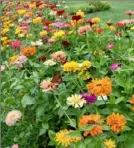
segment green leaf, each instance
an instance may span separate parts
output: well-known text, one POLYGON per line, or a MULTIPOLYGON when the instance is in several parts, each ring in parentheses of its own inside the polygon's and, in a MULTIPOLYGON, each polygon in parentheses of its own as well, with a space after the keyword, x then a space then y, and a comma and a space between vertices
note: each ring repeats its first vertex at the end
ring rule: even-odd
POLYGON ((36 110, 36 116, 39 117, 44 114, 45 106, 44 105, 40 105, 36 110))
POLYGON ((80 131, 92 130, 91 129, 96 125, 93 124, 89 124, 91 125, 83 126, 80 127, 80 131))
POLYGON ((71 119, 72 122, 70 122, 70 126, 76 128, 76 120, 75 119, 71 119))
POLYGON ((39 136, 40 136, 46 133, 46 132, 49 127, 48 123, 44 124, 42 124, 42 128, 40 130, 39 136))
POLYGON ((109 131, 110 129, 110 127, 106 125, 102 125, 104 131, 109 131))
POLYGON ((54 131, 50 130, 48 132, 49 138, 53 141, 55 137, 56 133, 54 131))
POLYGON ((116 99, 115 104, 118 104, 124 100, 124 97, 123 97, 116 99))
POLYGON ((67 135, 71 137, 83 138, 82 137, 82 136, 80 132, 81 131, 72 131, 74 132, 69 132, 67 135))
POLYGON ((35 98, 31 97, 27 94, 25 94, 21 101, 22 105, 24 108, 28 105, 31 105, 35 103, 35 98))

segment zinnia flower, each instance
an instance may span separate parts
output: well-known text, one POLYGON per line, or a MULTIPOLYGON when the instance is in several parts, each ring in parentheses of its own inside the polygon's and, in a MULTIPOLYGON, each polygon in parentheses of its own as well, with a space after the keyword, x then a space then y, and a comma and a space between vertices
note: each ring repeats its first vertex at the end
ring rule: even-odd
POLYGON ((18 144, 14 144, 13 143, 12 148, 19 148, 18 144))
POLYGON ((66 11, 64 10, 61 10, 57 11, 57 13, 58 16, 64 15, 62 14, 66 11))
POLYGON ((6 65, 0 65, 0 72, 4 71, 6 67, 4 66, 6 65))
POLYGON ((52 82, 50 81, 52 80, 43 80, 40 84, 40 88, 42 88, 42 91, 45 92, 50 91, 56 89, 57 86, 58 85, 52 82))
POLYGON ((112 90, 112 86, 111 81, 108 77, 104 77, 106 78, 98 79, 99 78, 93 79, 89 84, 88 82, 87 87, 89 91, 89 93, 94 94, 96 96, 105 96, 106 94, 106 96, 110 95, 110 94, 112 90))
POLYGON ((73 106, 74 108, 83 107, 83 105, 87 102, 83 99, 82 99, 81 95, 80 95, 74 94, 76 95, 72 95, 72 96, 67 98, 67 104, 73 106))
POLYGON ((35 54, 36 52, 36 48, 34 47, 27 46, 29 47, 25 47, 21 49, 21 54, 25 56, 31 56, 35 54))
POLYGON ((78 65, 80 71, 86 70, 91 67, 91 62, 89 61, 85 61, 81 63, 78 65))
POLYGON ((115 63, 110 66, 110 70, 113 71, 117 70, 118 68, 122 66, 120 63, 115 63))
POLYGON ((62 51, 56 51, 58 52, 54 52, 51 56, 54 61, 59 61, 57 62, 65 63, 66 59, 66 54, 62 51))
POLYGON ((82 93, 80 94, 83 99, 85 99, 88 104, 93 103, 96 101, 96 96, 88 93, 82 93))
POLYGON ((76 72, 79 68, 79 64, 78 63, 74 61, 69 61, 71 62, 66 62, 63 66, 63 71, 70 72, 76 72))
POLYGON ((84 17, 84 15, 85 15, 83 11, 79 10, 80 11, 76 12, 76 15, 81 15, 79 16, 84 17))
POLYGON ((39 62, 44 61, 42 62, 46 61, 46 56, 42 56, 38 58, 38 60, 39 62))
POLYGON ((16 60, 18 59, 19 55, 15 55, 11 57, 9 62, 8 63, 9 67, 10 66, 14 64, 15 64, 16 60))
POLYGON ((62 45, 68 47, 70 44, 68 41, 62 41, 62 45))
POLYGON ((87 32, 91 31, 91 29, 90 25, 85 26, 79 27, 78 32, 79 35, 82 35, 87 33, 87 32))
POLYGON ((120 132, 125 128, 126 120, 124 116, 119 114, 120 113, 113 113, 107 117, 107 121, 106 119, 108 125, 111 126, 112 131, 118 133, 120 132))
POLYGON ((134 15, 134 11, 128 10, 124 12, 125 14, 130 16, 133 15, 134 15))
POLYGON ((105 147, 103 148, 116 148, 116 146, 115 141, 114 141, 110 139, 109 140, 105 140, 104 143, 105 147))
POLYGON ((114 44, 108 44, 106 47, 107 50, 113 49, 115 46, 114 44))
POLYGON ((6 117, 5 121, 8 126, 13 126, 15 123, 21 119, 22 113, 19 111, 17 110, 13 110, 9 112, 6 117))
POLYGON ((76 22, 80 20, 82 18, 81 15, 73 15, 72 18, 72 20, 75 20, 76 22))
POLYGON ((130 104, 134 105, 134 95, 132 95, 132 99, 128 102, 130 102, 130 104))
POLYGON ((103 132, 101 124, 104 122, 101 118, 101 116, 96 114, 93 114, 89 115, 84 115, 80 118, 79 122, 79 126, 85 126, 90 124, 94 124, 94 127, 89 131, 84 131, 84 136, 86 137, 90 134, 92 136, 96 136, 98 134, 102 134, 103 132))
POLYGON ((69 134, 70 132, 74 132, 71 130, 70 130, 64 129, 66 130, 62 130, 57 133, 56 132, 55 141, 56 141, 58 145, 63 145, 61 146, 67 147, 73 143, 77 142, 81 140, 81 138, 77 137, 73 137, 66 135, 69 134))
POLYGON ((50 59, 50 60, 45 61, 43 64, 47 66, 52 66, 56 65, 56 62, 50 59))
POLYGON ((20 66, 25 63, 28 59, 26 56, 22 55, 20 55, 15 62, 15 65, 16 63, 19 67, 20 66))
POLYGON ((99 23, 101 21, 100 18, 96 17, 94 18, 92 18, 92 23, 99 23))

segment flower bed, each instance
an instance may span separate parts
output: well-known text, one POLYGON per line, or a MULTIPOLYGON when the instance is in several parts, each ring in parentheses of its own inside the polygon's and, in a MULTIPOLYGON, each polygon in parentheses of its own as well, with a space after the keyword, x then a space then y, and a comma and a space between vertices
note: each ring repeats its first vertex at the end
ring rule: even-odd
POLYGON ((87 18, 83 12, 79 11, 73 16, 67 13, 62 6, 58 7, 53 3, 46 3, 43 1, 32 1, 26 2, 18 2, 10 1, 3 7, 1 35, 1 52, 2 64, 0 68, 2 75, 2 81, 1 85, 2 91, 2 113, 1 117, 2 121, 2 147, 21 148, 29 147, 34 148, 70 148, 74 147, 79 148, 85 148, 90 146, 92 148, 126 148, 124 147, 133 148, 134 124, 133 126, 134 118, 134 67, 134 24, 130 17, 134 14, 133 11, 126 11, 125 14, 129 16, 129 20, 119 22, 115 24, 111 22, 103 22, 99 17, 91 18, 87 18))

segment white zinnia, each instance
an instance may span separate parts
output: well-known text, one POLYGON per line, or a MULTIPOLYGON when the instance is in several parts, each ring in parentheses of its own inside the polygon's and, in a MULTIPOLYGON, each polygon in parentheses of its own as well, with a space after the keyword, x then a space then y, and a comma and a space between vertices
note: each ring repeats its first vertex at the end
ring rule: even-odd
POLYGON ((108 97, 106 96, 99 96, 98 95, 97 100, 104 100, 104 101, 108 100, 108 97))
POLYGON ((56 61, 55 63, 54 61, 50 59, 50 60, 45 61, 43 64, 47 66, 51 66, 56 65, 56 61))
POLYGON ((81 95, 73 94, 75 95, 71 95, 73 96, 67 98, 67 104, 74 107, 74 108, 83 107, 83 105, 87 102, 83 99, 82 99, 81 95))

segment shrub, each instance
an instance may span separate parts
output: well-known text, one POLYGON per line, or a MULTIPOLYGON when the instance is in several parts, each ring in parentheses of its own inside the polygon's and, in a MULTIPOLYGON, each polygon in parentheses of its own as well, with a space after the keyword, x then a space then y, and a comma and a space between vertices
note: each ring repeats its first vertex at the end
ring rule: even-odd
POLYGON ((76 7, 72 7, 69 9, 69 13, 74 14, 76 11, 81 10, 85 12, 86 13, 91 13, 99 11, 102 11, 109 10, 111 7, 109 3, 105 1, 92 1, 87 3, 89 4, 87 5, 88 6, 84 5, 80 7, 74 6, 76 7))

